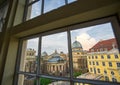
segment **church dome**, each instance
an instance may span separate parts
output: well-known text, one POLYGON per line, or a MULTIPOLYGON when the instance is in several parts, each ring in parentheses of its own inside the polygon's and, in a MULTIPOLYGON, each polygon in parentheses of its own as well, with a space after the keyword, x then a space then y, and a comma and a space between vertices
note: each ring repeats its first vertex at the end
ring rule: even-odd
POLYGON ((82 48, 82 46, 80 42, 76 41, 74 43, 73 41, 72 48, 82 48))

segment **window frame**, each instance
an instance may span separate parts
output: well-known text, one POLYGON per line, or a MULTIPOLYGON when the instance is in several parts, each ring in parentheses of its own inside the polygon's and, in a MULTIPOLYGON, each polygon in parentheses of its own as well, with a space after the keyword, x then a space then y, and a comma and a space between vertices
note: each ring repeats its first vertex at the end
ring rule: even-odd
POLYGON ((82 83, 86 83, 100 85, 100 84, 103 85, 109 85, 118 84, 118 82, 114 82, 102 81, 97 80, 81 79, 73 78, 73 69, 72 71, 73 67, 72 57, 71 36, 70 31, 74 29, 81 29, 79 28, 83 29, 81 28, 86 27, 97 25, 106 23, 111 22, 111 23, 113 30, 118 46, 119 51, 120 53, 120 41, 119 43, 120 39, 119 38, 120 34, 118 32, 120 31, 118 23, 116 16, 113 16, 109 17, 90 21, 81 23, 77 23, 77 24, 64 27, 63 27, 60 29, 53 30, 46 32, 38 34, 31 36, 25 37, 20 39, 19 44, 18 54, 17 55, 18 57, 16 61, 17 65, 16 63, 15 74, 14 81, 15 79, 14 85, 17 85, 18 80, 18 76, 19 74, 28 75, 35 76, 37 78, 37 85, 41 84, 40 83, 38 80, 41 77, 53 79, 60 81, 58 80, 69 81, 70 83, 70 85, 73 85, 74 82, 82 83), (64 77, 49 76, 47 75, 39 74, 39 70, 38 69, 40 69, 40 57, 38 60, 39 62, 38 63, 39 65, 37 69, 37 72, 36 74, 28 73, 19 71, 20 63, 21 55, 22 45, 24 40, 34 38, 39 37, 38 53, 38 56, 41 56, 41 42, 42 36, 48 35, 56 33, 65 32, 65 31, 67 32, 68 42, 68 52, 70 56, 70 57, 69 61, 70 59, 69 65, 71 69, 69 69, 70 71, 70 78, 64 77), (117 22, 117 27, 116 25, 117 22))
MULTIPOLYGON (((32 18, 30 18, 27 20, 27 12, 28 12, 28 8, 39 1, 40 1, 40 0, 36 0, 29 3, 29 0, 27 0, 25 1, 25 8, 24 7, 23 22, 28 21, 28 20, 31 20, 32 18)), ((44 13, 44 4, 45 4, 45 0, 41 0, 41 12, 40 12, 40 15, 37 15, 40 16, 47 13, 52 11, 56 9, 53 9, 45 13, 44 13)), ((64 6, 72 3, 69 3, 69 0, 64 0, 65 1, 65 5, 63 5, 64 6)), ((57 9, 59 8, 62 7, 61 5, 60 7, 56 8, 57 9)), ((37 17, 36 15, 34 18, 37 17)), ((74 2, 76 2, 75 0, 74 2)), ((73 2, 72 2, 73 3, 73 2)))

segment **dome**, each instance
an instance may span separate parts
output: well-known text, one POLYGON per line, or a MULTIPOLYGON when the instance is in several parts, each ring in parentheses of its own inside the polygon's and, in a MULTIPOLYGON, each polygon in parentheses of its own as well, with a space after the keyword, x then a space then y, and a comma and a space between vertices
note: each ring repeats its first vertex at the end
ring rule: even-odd
POLYGON ((41 55, 42 56, 47 56, 48 55, 47 52, 44 51, 41 55))
POLYGON ((59 56, 55 56, 51 58, 47 61, 53 63, 54 63, 62 61, 64 61, 64 59, 63 59, 59 56))
POLYGON ((80 42, 76 41, 74 43, 73 41, 72 48, 82 48, 82 46, 80 42))

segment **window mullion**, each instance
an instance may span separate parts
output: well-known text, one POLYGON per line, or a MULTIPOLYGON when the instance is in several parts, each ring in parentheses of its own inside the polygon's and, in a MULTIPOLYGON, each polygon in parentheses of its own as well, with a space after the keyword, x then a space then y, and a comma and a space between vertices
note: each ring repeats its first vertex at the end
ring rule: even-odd
POLYGON ((23 22, 25 22, 27 18, 27 14, 29 5, 28 6, 29 0, 26 0, 25 5, 23 17, 23 22))
POLYGON ((73 81, 73 66, 72 55, 71 42, 71 37, 70 30, 67 31, 68 37, 68 47, 69 59, 69 64, 70 76, 70 84, 72 85, 73 84, 72 79, 73 81))
POLYGON ((42 0, 42 2, 41 13, 42 15, 44 12, 44 0, 42 0))
POLYGON ((36 72, 37 76, 37 85, 40 85, 39 76, 38 76, 40 73, 40 63, 41 51, 41 35, 39 38, 38 50, 37 63, 37 74, 36 72))
POLYGON ((65 0, 65 5, 69 4, 68 3, 68 0, 65 0))

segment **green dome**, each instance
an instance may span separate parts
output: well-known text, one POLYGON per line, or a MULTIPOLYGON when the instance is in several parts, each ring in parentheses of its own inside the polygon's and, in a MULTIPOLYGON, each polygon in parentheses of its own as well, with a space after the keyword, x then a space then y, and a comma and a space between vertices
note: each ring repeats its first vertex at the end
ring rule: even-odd
POLYGON ((74 43, 73 41, 72 48, 82 48, 82 46, 80 42, 76 41, 74 43))

